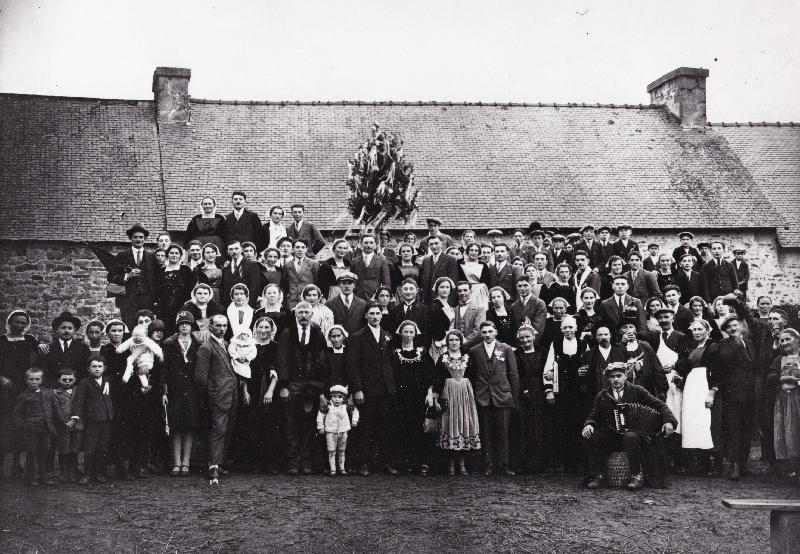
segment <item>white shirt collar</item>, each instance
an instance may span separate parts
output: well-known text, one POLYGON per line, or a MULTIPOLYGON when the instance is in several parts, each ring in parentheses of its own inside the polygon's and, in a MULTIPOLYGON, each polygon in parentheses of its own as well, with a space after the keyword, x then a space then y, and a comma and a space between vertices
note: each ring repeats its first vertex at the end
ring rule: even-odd
POLYGON ((368 327, 377 341, 381 340, 380 339, 380 335, 381 329, 380 327, 374 327, 370 325, 368 325, 368 327))
POLYGON ((483 345, 487 354, 490 358, 493 354, 496 348, 497 341, 495 340, 490 343, 483 342, 483 345))
POLYGON ((238 210, 234 208, 233 211, 234 217, 238 220, 243 214, 245 208, 243 208, 240 210, 238 210))
POLYGON ((332 347, 333 353, 340 354, 344 353, 344 346, 343 346, 339 348, 332 347))

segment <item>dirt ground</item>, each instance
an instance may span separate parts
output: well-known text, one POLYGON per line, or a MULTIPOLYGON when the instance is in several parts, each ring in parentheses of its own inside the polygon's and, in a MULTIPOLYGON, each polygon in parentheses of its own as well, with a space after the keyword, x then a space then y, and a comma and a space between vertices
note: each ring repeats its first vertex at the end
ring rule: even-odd
POLYGON ((0 485, 0 552, 111 552, 120 553, 181 552, 550 552, 764 552, 769 550, 768 513, 730 511, 721 506, 720 498, 797 498, 800 490, 767 478, 747 478, 736 484, 727 480, 692 477, 674 478, 667 490, 644 489, 636 494, 622 489, 591 491, 579 489, 573 476, 559 475, 485 478, 478 475, 459 477, 437 476, 295 477, 232 473, 212 488, 198 475, 182 478, 155 476, 148 480, 84 486, 72 485, 33 489, 7 480, 0 485))

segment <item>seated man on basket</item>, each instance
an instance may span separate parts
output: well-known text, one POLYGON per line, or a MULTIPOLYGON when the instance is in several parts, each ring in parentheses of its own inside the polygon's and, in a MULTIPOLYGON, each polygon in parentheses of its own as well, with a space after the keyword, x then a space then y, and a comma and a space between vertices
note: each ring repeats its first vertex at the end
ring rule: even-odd
POLYGON ((610 385, 598 393, 594 400, 593 406, 582 431, 585 453, 591 478, 586 487, 592 489, 598 488, 605 482, 604 463, 608 454, 615 451, 624 450, 627 456, 632 477, 627 486, 631 491, 642 488, 644 481, 641 462, 643 446, 650 438, 650 434, 644 428, 637 430, 639 423, 631 412, 625 415, 625 405, 641 405, 651 408, 660 414, 660 430, 666 436, 670 435, 677 424, 675 417, 665 403, 652 395, 643 387, 626 383, 626 364, 622 362, 611 362, 604 371, 610 385))

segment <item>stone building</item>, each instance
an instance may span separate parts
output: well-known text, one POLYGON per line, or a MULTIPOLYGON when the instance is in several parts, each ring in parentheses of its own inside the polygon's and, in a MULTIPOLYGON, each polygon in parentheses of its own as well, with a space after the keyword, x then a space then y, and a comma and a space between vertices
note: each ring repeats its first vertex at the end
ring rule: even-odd
POLYGON ((511 230, 537 220, 546 227, 570 231, 586 223, 633 224, 640 244, 655 240, 667 251, 677 244, 676 230, 689 229, 701 239, 717 238, 748 249, 753 294, 769 294, 781 303, 800 304, 800 128, 792 123, 707 123, 705 83, 708 69, 679 68, 649 84, 650 104, 630 105, 516 103, 223 101, 191 98, 189 69, 158 67, 153 75, 153 100, 119 100, 0 94, 0 183, 5 194, 0 209, 0 315, 20 306, 32 314, 35 331, 47 335, 51 318, 63 309, 73 309, 83 318, 108 319, 115 307, 105 296, 105 271, 81 241, 100 241, 113 250, 125 242, 124 230, 137 220, 154 232, 168 230, 178 239, 205 194, 217 197, 221 214, 229 212, 231 190, 246 190, 250 206, 265 219, 271 205, 304 201, 308 215, 329 237, 346 228, 346 162, 369 133, 374 121, 403 138, 421 190, 419 220, 408 227, 423 232, 425 216, 435 215, 445 219, 444 230, 456 235, 464 228, 511 230))

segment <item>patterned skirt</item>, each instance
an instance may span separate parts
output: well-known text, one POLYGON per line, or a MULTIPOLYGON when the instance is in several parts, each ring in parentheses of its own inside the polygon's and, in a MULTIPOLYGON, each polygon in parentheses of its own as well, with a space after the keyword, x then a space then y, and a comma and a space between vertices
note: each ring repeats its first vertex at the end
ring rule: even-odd
POLYGON ((439 440, 439 447, 448 450, 475 450, 480 449, 479 427, 477 410, 471 383, 467 378, 458 379, 448 378, 445 382, 442 395, 448 402, 448 408, 442 415, 439 440))
POLYGON ((778 394, 776 401, 774 415, 774 433, 775 455, 778 460, 791 460, 800 458, 800 387, 789 390, 781 390, 778 394))

